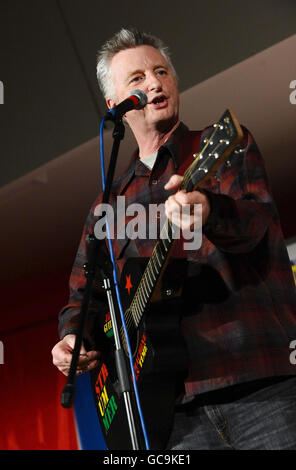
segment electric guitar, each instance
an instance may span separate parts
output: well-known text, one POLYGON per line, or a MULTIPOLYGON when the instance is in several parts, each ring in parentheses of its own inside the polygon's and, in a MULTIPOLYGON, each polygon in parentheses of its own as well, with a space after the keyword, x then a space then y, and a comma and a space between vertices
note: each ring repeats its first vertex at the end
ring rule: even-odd
MULTIPOLYGON (((165 449, 172 425, 174 407, 176 396, 182 392, 187 366, 187 358, 186 347, 180 331, 180 324, 182 316, 182 299, 183 283, 186 278, 186 259, 173 259, 171 256, 176 239, 175 234, 176 226, 167 219, 162 228, 160 236, 149 259, 135 258, 128 259, 123 268, 121 275, 121 289, 125 320, 133 354, 133 362, 143 414, 151 449, 165 449)), ((113 329, 109 313, 103 319, 100 348, 103 352, 101 364, 91 372, 92 389, 101 428, 108 450, 132 449, 124 401, 120 390, 115 367, 113 329)), ((193 161, 185 172, 180 189, 184 189, 188 192, 197 189, 200 184, 212 176, 217 169, 235 148, 242 138, 243 132, 232 110, 226 110, 218 123, 214 124, 210 137, 202 142, 201 151, 193 156, 193 161)), ((145 449, 144 442, 133 396, 132 404, 140 437, 141 448, 145 449)), ((123 347, 128 358, 128 349, 122 326, 120 330, 123 347)))

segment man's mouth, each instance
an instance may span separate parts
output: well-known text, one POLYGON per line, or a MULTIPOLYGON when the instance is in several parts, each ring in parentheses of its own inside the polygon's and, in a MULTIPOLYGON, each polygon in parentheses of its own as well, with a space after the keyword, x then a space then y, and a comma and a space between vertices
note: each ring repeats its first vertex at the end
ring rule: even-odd
POLYGON ((148 104, 151 104, 158 108, 162 107, 167 105, 167 99, 165 95, 161 95, 156 97, 148 104))

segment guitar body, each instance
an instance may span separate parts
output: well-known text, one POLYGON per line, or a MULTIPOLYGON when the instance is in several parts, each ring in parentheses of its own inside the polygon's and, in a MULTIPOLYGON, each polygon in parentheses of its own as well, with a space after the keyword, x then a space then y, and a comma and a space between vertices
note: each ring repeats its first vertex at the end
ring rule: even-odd
MULTIPOLYGON (((185 279, 186 261, 182 260, 172 260, 160 285, 159 292, 161 297, 150 303, 137 328, 129 335, 133 357, 133 362, 144 420, 150 446, 150 449, 164 449, 170 434, 173 418, 173 410, 176 397, 183 389, 183 382, 186 372, 187 358, 185 344, 180 332, 180 324, 182 313, 181 281, 185 279)), ((102 364, 91 372, 92 387, 98 416, 107 447, 111 450, 132 449, 128 424, 123 396, 120 392, 117 377, 114 355, 114 342, 111 323, 107 314, 103 329, 106 335, 102 364)), ((121 274, 121 297, 125 311, 129 308, 130 303, 141 279, 148 260, 139 258, 131 258, 126 263, 121 274)), ((145 449, 145 444, 143 438, 137 411, 134 394, 131 393, 132 403, 141 449, 145 449)), ((128 351, 123 340, 127 361, 128 351)), ((125 320, 129 326, 129 317, 125 320)))

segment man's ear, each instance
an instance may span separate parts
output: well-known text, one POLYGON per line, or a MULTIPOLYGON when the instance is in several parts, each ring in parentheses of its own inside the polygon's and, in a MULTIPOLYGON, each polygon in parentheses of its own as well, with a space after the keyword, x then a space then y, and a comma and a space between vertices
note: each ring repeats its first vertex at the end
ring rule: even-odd
MULTIPOLYGON (((108 109, 112 109, 116 106, 116 102, 112 99, 110 98, 108 98, 104 101, 106 101, 106 106, 107 104, 108 109)), ((123 120, 127 122, 126 119, 126 115, 124 115, 122 116, 123 120)))
POLYGON ((116 105, 115 101, 110 98, 107 98, 106 100, 106 104, 108 108, 109 109, 113 109, 116 105))

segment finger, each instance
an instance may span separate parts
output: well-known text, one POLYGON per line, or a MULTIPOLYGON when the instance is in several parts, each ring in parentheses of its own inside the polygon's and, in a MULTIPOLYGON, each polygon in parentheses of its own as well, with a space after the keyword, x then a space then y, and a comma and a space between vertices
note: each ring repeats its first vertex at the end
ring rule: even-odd
POLYGON ((66 377, 69 375, 69 367, 58 367, 58 370, 63 373, 66 377))
POLYGON ((172 196, 168 198, 168 199, 165 203, 165 213, 167 217, 171 220, 174 218, 176 220, 180 218, 181 209, 181 205, 177 202, 174 196, 172 196))
POLYGON ((165 202, 165 209, 169 211, 169 212, 176 211, 176 212, 181 210, 181 205, 177 200, 175 196, 176 195, 171 195, 165 202))
POLYGON ((99 360, 94 360, 90 362, 88 366, 88 370, 91 370, 95 368, 99 365, 99 360))
POLYGON ((81 345, 80 351, 80 355, 87 355, 88 353, 85 348, 83 342, 81 345))
MULTIPOLYGON (((95 359, 90 361, 85 364, 80 364, 77 366, 76 375, 81 375, 81 374, 91 370, 98 366, 99 364, 99 360, 97 359, 95 359)), ((70 368, 70 364, 68 363, 64 364, 60 364, 58 367, 59 370, 66 376, 70 375, 69 374, 70 368)), ((97 351, 92 351, 95 352, 97 351)))
MULTIPOLYGON (((97 364, 100 354, 98 351, 90 351, 86 353, 81 353, 79 356, 77 364, 77 369, 87 369, 88 365, 94 363, 94 360, 97 364)), ((72 359, 72 354, 68 354, 68 355, 63 357, 63 359, 58 361, 56 360, 55 359, 54 363, 58 368, 69 369, 72 359)))
POLYGON ((100 357, 100 353, 101 352, 92 350, 85 353, 80 353, 78 361, 78 366, 83 367, 85 367, 93 361, 97 361, 100 357))
POLYGON ((180 185, 183 179, 183 177, 175 174, 176 175, 172 175, 171 177, 164 187, 167 190, 177 189, 180 185))
POLYGON ((182 205, 190 204, 190 205, 194 204, 198 204, 202 202, 203 200, 202 196, 199 192, 195 191, 191 192, 187 192, 184 190, 180 190, 182 191, 179 191, 174 195, 177 202, 178 202, 182 205))
POLYGON ((65 351, 69 352, 73 351, 75 344, 76 339, 76 335, 70 334, 68 335, 67 335, 59 342, 57 346, 60 345, 60 348, 64 350, 65 351))
POLYGON ((76 373, 77 375, 81 375, 81 374, 89 371, 93 369, 98 366, 99 362, 99 360, 95 360, 91 361, 85 366, 77 368, 77 372, 76 373))
POLYGON ((58 350, 53 354, 53 364, 58 367, 60 366, 62 367, 70 363, 72 358, 72 354, 70 353, 65 353, 64 351, 58 350))
POLYGON ((101 355, 100 351, 94 350, 90 350, 92 351, 88 351, 87 354, 88 359, 91 361, 95 359, 99 359, 101 355))

